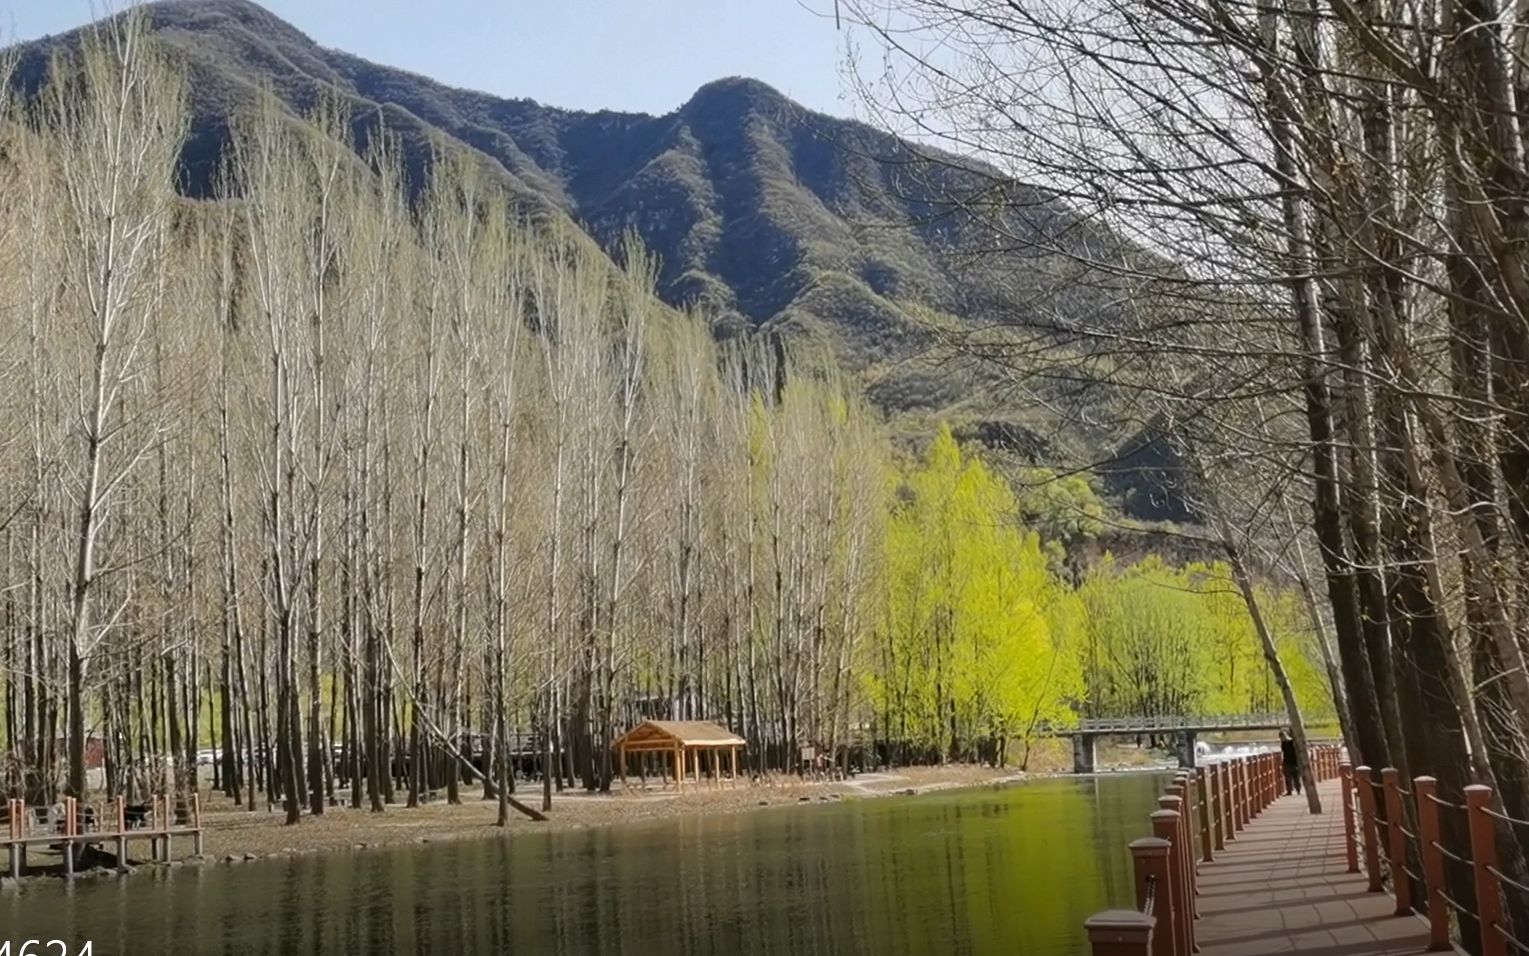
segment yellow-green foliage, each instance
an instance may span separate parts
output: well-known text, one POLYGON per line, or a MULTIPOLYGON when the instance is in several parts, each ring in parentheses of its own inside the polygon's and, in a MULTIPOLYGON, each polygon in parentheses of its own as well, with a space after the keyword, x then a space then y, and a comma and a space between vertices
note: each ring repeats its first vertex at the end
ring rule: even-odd
MULTIPOLYGON (((1078 592, 1086 611, 1084 662, 1091 712, 1110 715, 1280 712, 1284 703, 1264 657, 1245 602, 1224 565, 1197 563, 1175 568, 1153 557, 1124 568, 1108 557, 1091 570, 1078 592)), ((1308 619, 1296 596, 1261 586, 1256 594, 1304 712, 1311 717, 1328 717, 1333 708, 1322 670, 1313 660, 1308 619)))
MULTIPOLYGON (((948 429, 942 429, 922 462, 906 471, 888 528, 884 574, 884 624, 865 671, 867 691, 882 736, 911 746, 957 756, 981 752, 1001 755, 1002 741, 1031 738, 1046 726, 1064 726, 1083 711, 1112 715, 1276 712, 1284 707, 1242 597, 1223 564, 1170 565, 1155 556, 1125 567, 1107 555, 1075 590, 1058 578, 1037 534, 1023 525, 1036 519, 1036 500, 1023 500, 976 456, 964 455, 948 429)), ((1261 586, 1258 597, 1303 708, 1312 718, 1330 716, 1332 705, 1300 601, 1290 594, 1261 586)), ((1083 521, 1073 529, 1087 536, 1092 494, 1081 481, 1066 491, 1067 509, 1083 521)))
POLYGON ((893 513, 888 534, 886 629, 869 690, 889 737, 959 754, 981 741, 1030 737, 1042 724, 1068 721, 1083 690, 1078 654, 1081 613, 1076 597, 1052 578, 1037 535, 1018 526, 1016 501, 1010 489, 977 458, 965 458, 947 428, 937 436, 923 464, 905 477, 902 502, 893 513))

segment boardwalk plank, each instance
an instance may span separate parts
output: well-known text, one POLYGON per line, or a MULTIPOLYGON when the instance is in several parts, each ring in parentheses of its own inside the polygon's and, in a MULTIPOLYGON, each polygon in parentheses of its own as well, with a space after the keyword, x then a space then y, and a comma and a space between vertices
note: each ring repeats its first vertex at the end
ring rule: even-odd
POLYGON ((1319 786, 1325 812, 1318 817, 1308 814, 1304 797, 1280 798, 1201 871, 1197 937, 1204 956, 1265 956, 1278 953, 1301 953, 1310 956, 1402 956, 1427 952, 1427 926, 1413 916, 1394 917, 1394 901, 1388 894, 1366 893, 1363 875, 1344 873, 1342 818, 1338 781, 1327 781, 1319 786))

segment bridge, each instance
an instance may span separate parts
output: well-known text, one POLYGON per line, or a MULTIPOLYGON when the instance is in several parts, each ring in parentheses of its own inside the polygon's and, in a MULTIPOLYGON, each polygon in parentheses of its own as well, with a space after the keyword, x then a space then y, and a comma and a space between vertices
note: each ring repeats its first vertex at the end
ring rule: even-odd
POLYGON ((1252 730, 1272 730, 1287 726, 1290 720, 1286 714, 1253 714, 1255 715, 1145 716, 1083 718, 1076 728, 1058 730, 1056 735, 1071 737, 1073 741, 1074 773, 1093 773, 1096 768, 1096 742, 1102 736, 1174 735, 1179 767, 1192 770, 1196 765, 1196 743, 1200 734, 1252 730))

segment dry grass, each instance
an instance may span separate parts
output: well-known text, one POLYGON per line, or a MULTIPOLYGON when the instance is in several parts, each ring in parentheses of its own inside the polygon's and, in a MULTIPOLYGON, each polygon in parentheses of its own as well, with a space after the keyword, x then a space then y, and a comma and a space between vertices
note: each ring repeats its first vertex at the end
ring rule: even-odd
MULTIPOLYGON (((299 826, 284 827, 279 807, 251 812, 234 806, 225 797, 213 796, 207 805, 205 855, 219 859, 326 851, 498 836, 502 834, 587 828, 702 814, 738 813, 763 807, 836 800, 881 797, 1014 781, 1068 772, 1072 766, 1067 741, 1041 741, 1030 755, 1029 771, 962 764, 933 767, 912 767, 860 775, 848 781, 811 782, 792 777, 773 777, 763 782, 693 788, 681 793, 655 786, 616 788, 610 795, 571 790, 555 796, 547 822, 535 822, 514 813, 506 829, 495 826, 496 802, 482 799, 481 789, 464 789, 460 805, 437 802, 411 809, 395 803, 379 814, 346 806, 329 807, 321 817, 304 816, 299 826)), ((1162 755, 1133 747, 1100 745, 1101 764, 1128 769, 1162 764, 1162 755)), ((522 788, 516 796, 534 806, 540 805, 540 791, 522 788)))
MULTIPOLYGON (((496 802, 482 799, 481 789, 464 789, 460 805, 438 802, 411 809, 398 804, 379 814, 347 806, 329 807, 321 817, 304 816, 299 826, 284 827, 280 809, 250 811, 234 807, 226 798, 214 797, 207 806, 205 854, 215 858, 259 856, 500 836, 507 833, 577 829, 699 814, 736 813, 767 806, 923 792, 1025 779, 1026 775, 1013 770, 967 765, 919 767, 858 776, 849 781, 809 782, 779 776, 766 782, 692 788, 681 793, 657 787, 616 787, 610 795, 569 790, 555 796, 547 822, 534 822, 515 813, 506 829, 495 826, 496 802)), ((541 793, 522 790, 516 796, 538 807, 541 793)))

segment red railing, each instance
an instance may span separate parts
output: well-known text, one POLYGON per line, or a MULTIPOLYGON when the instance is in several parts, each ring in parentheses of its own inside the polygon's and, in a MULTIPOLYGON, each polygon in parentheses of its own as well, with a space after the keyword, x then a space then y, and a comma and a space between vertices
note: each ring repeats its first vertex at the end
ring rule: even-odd
POLYGON ((1463 804, 1440 798, 1434 777, 1414 776, 1410 790, 1402 785, 1399 771, 1387 767, 1377 772, 1366 766, 1351 768, 1346 762, 1341 765, 1345 819, 1345 854, 1349 873, 1359 873, 1362 861, 1370 892, 1384 892, 1388 884, 1396 902, 1396 915, 1408 915, 1421 906, 1429 924, 1429 950, 1446 952, 1456 949, 1451 923, 1474 923, 1480 931, 1468 935, 1475 943, 1458 947, 1470 956, 1507 956, 1508 952, 1529 953, 1529 945, 1514 936, 1504 916, 1503 894, 1506 888, 1529 894, 1529 887, 1502 873, 1497 841, 1498 823, 1529 827, 1529 821, 1516 820, 1495 808, 1494 789, 1477 784, 1463 788, 1463 804), (1469 845, 1468 858, 1446 846, 1441 819, 1444 813, 1463 814, 1469 845), (1450 865, 1470 870, 1469 884, 1475 898, 1475 909, 1450 896, 1448 870, 1450 865), (1415 833, 1406 828, 1408 803, 1417 821, 1415 833), (1421 860, 1421 874, 1412 870, 1408 859, 1421 860))
MULTIPOLYGON (((1279 753, 1263 753, 1225 759, 1190 771, 1179 771, 1158 800, 1159 809, 1149 815, 1152 836, 1131 842, 1136 892, 1135 908, 1104 911, 1084 922, 1093 956, 1188 956, 1195 951, 1194 902, 1199 863, 1212 863, 1215 855, 1279 796, 1283 788, 1283 770, 1279 753)), ((1310 748, 1310 762, 1317 780, 1331 779, 1340 773, 1340 748, 1325 744, 1310 748)))

